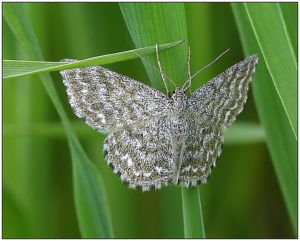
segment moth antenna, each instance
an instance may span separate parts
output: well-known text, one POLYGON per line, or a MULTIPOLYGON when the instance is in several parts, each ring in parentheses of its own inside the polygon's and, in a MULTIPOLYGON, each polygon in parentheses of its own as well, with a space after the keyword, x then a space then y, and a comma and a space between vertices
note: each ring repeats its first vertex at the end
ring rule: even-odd
MULTIPOLYGON (((135 54, 143 60, 148 64, 154 69, 160 73, 161 75, 162 76, 163 76, 171 82, 175 87, 176 89, 177 87, 174 81, 165 74, 159 69, 152 64, 144 58, 144 57, 137 53, 133 53, 135 54)), ((168 90, 168 88, 166 86, 165 81, 164 83, 166 88, 167 92, 168 90)), ((164 78, 163 80, 164 81, 164 78)))
POLYGON ((157 44, 155 44, 155 48, 156 52, 157 61, 159 68, 159 72, 160 70, 161 77, 165 86, 167 92, 167 96, 169 96, 169 89, 165 79, 164 76, 160 60, 159 53, 159 49, 157 44))
MULTIPOLYGON (((199 70, 190 78, 192 79, 202 71, 213 64, 218 60, 231 49, 228 49, 226 50, 220 54, 217 58, 210 63, 199 70)), ((188 87, 183 90, 185 91, 189 88, 188 87)), ((186 80, 189 81, 189 80, 190 79, 186 80)))
POLYGON ((185 88, 186 83, 188 83, 188 86, 186 88, 187 91, 189 88, 190 92, 191 95, 191 77, 190 62, 190 55, 191 57, 190 45, 188 48, 188 55, 187 62, 188 78, 187 80, 182 87, 182 89, 186 89, 185 88))

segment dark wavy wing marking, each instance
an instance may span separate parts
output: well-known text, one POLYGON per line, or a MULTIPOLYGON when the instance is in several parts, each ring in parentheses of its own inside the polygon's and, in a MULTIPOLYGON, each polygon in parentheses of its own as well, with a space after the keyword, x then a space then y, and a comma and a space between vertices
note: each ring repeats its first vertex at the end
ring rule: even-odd
POLYGON ((253 55, 229 68, 224 72, 207 83, 196 91, 192 95, 188 100, 188 108, 191 112, 200 116, 203 120, 207 121, 213 125, 222 127, 224 130, 232 124, 236 117, 242 110, 247 98, 247 92, 258 61, 258 55, 253 55))
POLYGON ((211 167, 216 165, 217 158, 221 155, 223 140, 222 131, 220 128, 210 125, 207 122, 197 118, 197 116, 195 116, 189 120, 189 124, 188 136, 186 142, 183 160, 180 172, 179 181, 183 185, 188 187, 197 185, 200 183, 205 183, 211 172, 211 167))
POLYGON ((172 181, 172 169, 173 167, 171 139, 168 117, 167 115, 162 115, 147 121, 134 125, 124 126, 110 133, 104 142, 104 150, 105 158, 110 166, 113 168, 115 173, 119 174, 121 180, 131 188, 139 188, 146 191, 153 187, 157 189, 167 185, 172 181))
MULTIPOLYGON (((67 88, 67 92, 71 106, 78 117, 85 119, 86 123, 100 132, 107 133, 113 128, 131 124, 137 121, 142 121, 151 117, 154 117, 163 112, 168 111, 171 107, 171 99, 159 91, 132 79, 99 66, 81 68, 65 70, 60 72, 63 78, 63 82, 67 88)), ((62 62, 75 62, 78 60, 73 60, 67 59, 62 62)))

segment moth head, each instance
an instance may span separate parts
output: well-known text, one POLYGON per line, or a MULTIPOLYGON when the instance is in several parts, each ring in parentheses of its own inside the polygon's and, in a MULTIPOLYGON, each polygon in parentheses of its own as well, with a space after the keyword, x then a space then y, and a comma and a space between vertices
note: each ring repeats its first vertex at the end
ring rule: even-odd
POLYGON ((171 98, 175 100, 176 99, 181 99, 186 97, 184 90, 180 89, 181 88, 176 88, 173 92, 171 98))

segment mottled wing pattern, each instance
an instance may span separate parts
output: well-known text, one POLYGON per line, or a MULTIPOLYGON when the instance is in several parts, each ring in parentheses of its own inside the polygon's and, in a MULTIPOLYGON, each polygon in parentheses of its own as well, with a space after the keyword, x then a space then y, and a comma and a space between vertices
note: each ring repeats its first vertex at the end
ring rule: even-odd
MULTIPOLYGON (((132 124, 136 121, 142 121, 156 116, 162 112, 168 111, 171 107, 171 99, 159 91, 132 79, 99 66, 92 66, 90 67, 80 68, 64 70, 60 72, 63 78, 63 82, 67 88, 67 92, 70 104, 78 117, 85 119, 86 123, 95 129, 103 133, 109 133, 111 129, 120 127, 126 125, 132 124)), ((66 59, 62 62, 76 62, 77 60, 66 59)))
MULTIPOLYGON (((181 130, 174 129, 178 120, 178 113, 174 109, 174 100, 160 92, 148 86, 124 76, 99 66, 80 68, 61 71, 66 88, 70 103, 77 116, 85 119, 88 124, 100 132, 109 133, 104 143, 104 152, 107 162, 113 168, 114 172, 119 174, 123 182, 127 183, 132 188, 141 188, 144 192, 152 187, 157 189, 167 185, 174 180, 174 146, 181 143, 181 140, 174 139, 174 132, 181 130)), ((187 117, 182 125, 187 127, 182 136, 182 145, 180 157, 180 168, 178 182, 185 186, 193 186, 206 181, 222 150, 223 138, 223 132, 230 126, 242 109, 247 97, 247 92, 259 58, 254 55, 233 66, 203 86, 187 98, 186 107, 183 114, 187 117)), ((74 62, 77 60, 63 60, 67 62, 74 62)))
POLYGON ((136 125, 126 125, 110 133, 104 142, 104 152, 107 162, 120 177, 122 181, 132 188, 139 188, 145 191, 153 187, 157 189, 167 185, 172 179, 172 169, 173 167, 171 139, 168 117, 164 112, 161 115, 148 121, 134 123, 136 125))
POLYGON ((216 165, 216 162, 222 151, 223 140, 223 133, 233 122, 238 114, 242 111, 243 106, 246 101, 249 84, 255 71, 255 68, 258 61, 258 56, 254 55, 242 61, 241 61, 207 83, 195 92, 187 99, 187 113, 190 117, 188 126, 189 126, 188 136, 185 145, 185 150, 182 165, 180 172, 179 182, 186 186, 191 186, 196 185, 201 182, 205 183, 211 172, 211 168, 216 165))
POLYGON ((210 125, 208 122, 204 121, 191 113, 189 118, 188 123, 189 128, 187 134, 187 138, 185 144, 185 148, 182 165, 180 171, 179 182, 185 186, 194 186, 200 183, 205 183, 211 172, 211 167, 216 165, 217 158, 220 156, 222 149, 223 141, 223 137, 222 130, 218 127, 210 125))
POLYGON ((242 110, 247 98, 247 92, 258 61, 257 55, 253 55, 231 67, 218 76, 211 80, 192 94, 192 95, 188 100, 188 108, 192 113, 196 114, 205 121, 209 122, 212 125, 220 127, 224 130, 228 128, 232 124, 236 117, 242 110))

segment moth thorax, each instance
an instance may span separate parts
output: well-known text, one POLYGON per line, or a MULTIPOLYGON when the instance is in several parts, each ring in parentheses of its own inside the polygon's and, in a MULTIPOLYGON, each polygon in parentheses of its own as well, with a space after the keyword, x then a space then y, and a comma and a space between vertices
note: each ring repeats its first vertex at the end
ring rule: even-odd
POLYGON ((179 109, 174 110, 174 111, 170 119, 170 122, 171 132, 173 136, 174 139, 176 135, 179 139, 183 139, 181 137, 186 131, 186 124, 187 122, 185 112, 183 107, 180 107, 183 109, 179 110, 179 109))
POLYGON ((174 105, 173 103, 174 109, 175 112, 179 112, 183 111, 186 107, 186 96, 183 90, 179 89, 176 89, 173 95, 172 94, 172 98, 174 101, 174 105))

